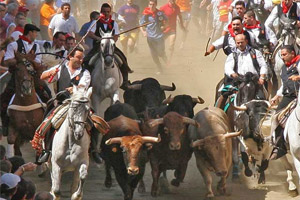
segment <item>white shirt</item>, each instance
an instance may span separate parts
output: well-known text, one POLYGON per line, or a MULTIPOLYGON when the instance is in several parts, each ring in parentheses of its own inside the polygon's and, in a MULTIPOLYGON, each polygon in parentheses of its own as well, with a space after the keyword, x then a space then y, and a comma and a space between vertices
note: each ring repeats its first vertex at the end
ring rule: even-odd
POLYGON ((17 41, 18 40, 20 35, 23 35, 23 33, 19 31, 14 31, 13 33, 12 31, 11 37, 15 40, 13 41, 17 41))
MULTIPOLYGON (((271 9, 273 5, 272 0, 264 0, 264 9, 269 10, 271 9)), ((253 0, 254 4, 260 5, 262 0, 253 0)), ((241 1, 239 0, 234 0, 231 4, 232 7, 235 7, 236 2, 241 1)), ((243 2, 247 3, 248 2, 249 4, 249 1, 244 2, 246 1, 243 2)))
POLYGON ((79 32, 79 28, 75 18, 74 17, 70 15, 68 19, 64 19, 61 12, 61 14, 56 14, 51 20, 49 26, 49 28, 53 30, 53 36, 56 32, 60 31, 59 32, 69 33, 71 35, 72 35, 79 32))
MULTIPOLYGON (((89 86, 91 81, 91 76, 88 70, 84 70, 83 75, 80 80, 78 85, 84 86, 87 90, 89 86)), ((82 67, 80 67, 72 74, 68 66, 69 62, 67 61, 65 65, 66 65, 70 76, 70 79, 72 79, 78 75, 79 75, 82 69, 82 67)), ((53 82, 59 80, 61 73, 61 66, 57 65, 45 71, 46 72, 48 72, 59 67, 59 71, 58 72, 54 77, 52 81, 53 82)))
POLYGON ((53 55, 47 54, 42 54, 42 62, 44 65, 51 66, 57 65, 66 57, 67 57, 68 51, 66 50, 65 49, 63 45, 61 48, 54 48, 53 45, 53 41, 40 40, 36 40, 36 43, 40 45, 40 51, 44 53, 46 51, 44 47, 45 42, 49 42, 51 46, 51 48, 46 50, 48 51, 46 52, 50 53, 54 54, 61 51, 65 50, 63 55, 62 55, 64 58, 60 58, 53 55))
MULTIPOLYGON (((243 51, 243 52, 236 48, 233 50, 237 53, 238 59, 238 66, 237 73, 241 75, 245 75, 247 72, 251 72, 254 74, 258 74, 253 64, 251 56, 249 51, 250 47, 248 45, 245 51, 243 51)), ((234 70, 234 62, 235 64, 234 58, 232 52, 227 58, 225 64, 225 74, 230 77, 231 74, 236 73, 234 70)), ((256 54, 256 58, 260 67, 260 74, 267 74, 268 70, 266 63, 261 53, 257 50, 255 50, 256 54)))
MULTIPOLYGON (((277 91, 276 95, 279 96, 283 96, 283 84, 281 84, 281 86, 277 91)), ((300 74, 300 63, 298 63, 297 68, 298 73, 300 74)), ((291 67, 287 67, 287 71, 288 70, 294 65, 289 66, 291 67)), ((282 66, 285 67, 287 66, 282 66)))
MULTIPOLYGON (((4 57, 4 61, 10 59, 14 59, 15 57, 15 52, 17 52, 18 48, 17 42, 16 41, 9 44, 8 43, 7 50, 4 57)), ((35 42, 33 42, 30 44, 26 41, 22 40, 22 41, 24 45, 26 54, 30 53, 29 52, 32 48, 34 44, 36 44, 35 42)), ((35 58, 35 62, 40 63, 41 63, 41 55, 37 55, 35 58)), ((37 44, 36 47, 36 52, 34 53, 39 53, 40 51, 39 45, 37 44)))
MULTIPOLYGON (((88 30, 94 33, 96 32, 96 26, 98 25, 94 25, 93 27, 94 22, 95 24, 97 20, 94 20, 91 24, 88 30)), ((116 20, 114 23, 114 27, 113 28, 115 31, 115 35, 116 35, 120 33, 118 25, 116 22, 116 20)), ((108 24, 107 26, 107 24, 103 24, 105 29, 107 29, 108 24)))
MULTIPOLYGON (((275 6, 272 11, 270 15, 268 17, 265 23, 266 31, 267 32, 273 31, 271 30, 273 26, 273 23, 278 16, 278 6, 275 6)), ((299 18, 300 14, 300 6, 298 2, 297 4, 297 15, 299 18)), ((289 10, 285 15, 286 15, 287 17, 290 12, 292 5, 289 10)))

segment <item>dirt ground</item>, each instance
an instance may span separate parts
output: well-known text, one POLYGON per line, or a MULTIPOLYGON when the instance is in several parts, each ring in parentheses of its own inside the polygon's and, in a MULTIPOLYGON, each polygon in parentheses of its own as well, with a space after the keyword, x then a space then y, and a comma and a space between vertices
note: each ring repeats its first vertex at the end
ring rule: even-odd
MULTIPOLYGON (((205 48, 207 37, 198 35, 193 24, 190 24, 189 34, 184 48, 180 50, 179 47, 181 37, 177 38, 176 49, 170 66, 159 69, 153 63, 148 46, 145 39, 141 35, 139 41, 138 52, 128 56, 129 65, 135 72, 129 76, 131 81, 138 80, 149 77, 154 77, 162 84, 170 85, 173 81, 177 88, 175 92, 165 92, 169 95, 187 94, 193 96, 200 96, 205 100, 205 104, 195 106, 195 113, 207 106, 213 105, 215 86, 218 81, 222 78, 224 71, 224 67, 225 56, 221 50, 215 61, 212 61, 214 55, 209 57, 204 57, 205 48)), ((267 171, 266 184, 262 185, 257 185, 257 179, 242 177, 241 183, 232 183, 230 178, 228 178, 228 190, 232 196, 216 196, 215 200, 300 200, 300 197, 290 198, 287 192, 286 174, 280 162, 275 161, 270 163, 270 170, 267 171)), ((169 199, 180 200, 191 199, 189 200, 204 199, 206 191, 202 177, 196 167, 194 156, 190 161, 185 180, 178 188, 171 186, 169 194, 162 194, 155 199, 160 200, 165 200, 169 199)), ((84 189, 84 195, 83 199, 88 200, 98 199, 109 200, 116 200, 123 199, 123 194, 115 180, 111 189, 104 188, 104 165, 97 166, 95 163, 91 163, 89 169, 89 174, 84 189)), ((51 186, 50 175, 40 179, 35 172, 25 174, 25 178, 29 178, 35 182, 38 191, 49 191, 51 186)), ((148 200, 153 199, 150 194, 152 179, 149 165, 147 165, 147 169, 145 174, 146 194, 139 194, 136 189, 133 199, 140 200, 148 200)), ((62 199, 70 199, 70 194, 69 190, 71 183, 71 173, 63 174, 62 191, 62 199)), ((26 161, 34 161, 34 153, 29 144, 26 144, 22 149, 26 161)), ((298 178, 294 170, 294 182, 298 183, 298 178)), ((216 189, 217 177, 214 177, 214 192, 216 189)), ((173 170, 168 173, 169 179, 173 178, 173 170)), ((1 143, 5 143, 2 139, 1 143)), ((120 48, 120 43, 117 44, 120 48)))

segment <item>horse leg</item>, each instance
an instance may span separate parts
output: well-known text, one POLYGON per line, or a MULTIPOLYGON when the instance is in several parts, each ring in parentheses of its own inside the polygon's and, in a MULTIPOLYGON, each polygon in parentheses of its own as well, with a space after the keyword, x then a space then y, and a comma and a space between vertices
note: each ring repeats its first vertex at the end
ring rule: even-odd
MULTIPOLYGON (((289 162, 286 155, 279 158, 280 160, 287 172, 287 176, 288 190, 289 190, 288 193, 292 196, 296 196, 298 195, 297 190, 297 188, 293 181, 292 172, 293 172, 293 168, 291 164, 289 162)), ((296 169, 297 171, 297 166, 296 169)))
POLYGON ((51 194, 54 198, 56 200, 60 199, 60 192, 61 176, 62 175, 61 168, 55 163, 57 162, 51 161, 52 163, 51 177, 52 181, 52 185, 50 193, 51 193, 51 194))
POLYGON ((7 144, 8 142, 7 147, 6 157, 8 158, 13 157, 15 154, 15 149, 14 145, 16 141, 16 130, 11 126, 9 126, 8 129, 7 144))
POLYGON ((119 102, 119 90, 116 90, 112 96, 111 99, 111 105, 115 104, 118 100, 119 102))
POLYGON ((106 188, 111 188, 112 184, 111 170, 111 166, 109 162, 106 161, 105 164, 105 173, 106 171, 105 183, 104 183, 106 188))
POLYGON ((252 174, 251 168, 250 170, 248 163, 249 165, 249 158, 247 153, 245 152, 241 152, 241 156, 243 164, 244 164, 245 170, 244 172, 247 177, 251 177, 253 173, 252 174))
POLYGON ((238 152, 239 142, 237 138, 233 138, 232 141, 232 157, 233 161, 232 176, 232 180, 235 181, 239 180, 239 159, 238 152))
POLYGON ((75 174, 74 172, 74 178, 72 186, 72 189, 76 187, 78 187, 78 188, 76 192, 74 193, 73 194, 71 199, 74 200, 78 200, 82 199, 83 193, 83 187, 88 174, 88 165, 86 164, 81 164, 79 171, 77 169, 75 174), (79 182, 79 186, 78 186, 78 182, 79 182), (76 173, 76 178, 75 176, 76 173))
POLYGON ((261 164, 259 167, 259 171, 258 169, 259 175, 258 184, 265 184, 265 174, 264 172, 268 167, 269 160, 265 159, 262 159, 261 164))

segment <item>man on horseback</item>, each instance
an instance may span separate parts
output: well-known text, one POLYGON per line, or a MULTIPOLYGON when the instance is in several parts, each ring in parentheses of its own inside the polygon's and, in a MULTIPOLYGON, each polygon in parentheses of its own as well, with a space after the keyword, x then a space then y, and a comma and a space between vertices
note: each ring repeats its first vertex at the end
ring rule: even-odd
POLYGON ((249 45, 250 47, 253 42, 254 42, 253 36, 248 32, 243 30, 243 26, 242 22, 243 20, 239 17, 238 16, 233 18, 231 23, 228 27, 229 33, 228 33, 224 36, 222 36, 214 42, 212 44, 207 51, 206 53, 205 51, 205 56, 207 56, 209 55, 216 50, 223 48, 224 53, 227 55, 229 55, 233 50, 236 46, 236 44, 235 39, 236 35, 241 34, 245 35, 249 45))
MULTIPOLYGON (((89 63, 90 59, 98 52, 100 47, 99 42, 101 39, 100 29, 105 33, 112 32, 114 37, 114 40, 117 41, 119 36, 119 30, 118 25, 111 17, 111 7, 108 3, 104 3, 101 7, 101 11, 100 17, 97 21, 95 20, 91 25, 92 28, 90 28, 88 35, 90 38, 94 39, 93 46, 92 50, 87 54, 84 60, 84 67, 88 69, 91 73, 93 71, 94 67, 95 66, 90 66, 89 63), (96 23, 95 27, 93 24, 96 23)), ((117 62, 123 77, 123 83, 121 87, 122 88, 127 88, 125 87, 129 84, 128 77, 128 73, 132 73, 133 71, 129 68, 126 57, 120 49, 116 47, 114 53, 114 55, 119 59, 116 59, 117 62)))
MULTIPOLYGON (((300 68, 300 55, 296 55, 294 48, 290 45, 286 45, 281 48, 281 57, 285 65, 282 69, 281 73, 282 85, 275 96, 271 100, 272 105, 277 104, 281 96, 282 98, 276 110, 277 113, 283 110, 294 100, 297 98, 297 93, 299 89, 299 85, 300 75, 299 76, 300 68)), ((287 151, 284 140, 283 134, 284 128, 279 124, 275 131, 275 148, 274 148, 270 158, 271 160, 280 158, 280 157, 286 155, 287 151)), ((284 116, 287 117, 289 116, 284 116)))
MULTIPOLYGON (((223 90, 221 95, 216 103, 216 107, 223 108, 226 102, 228 96, 233 93, 232 87, 234 84, 234 80, 238 78, 240 75, 244 75, 249 72, 260 76, 257 84, 263 85, 266 78, 267 70, 268 72, 267 66, 264 59, 262 55, 259 51, 254 49, 247 45, 247 41, 246 36, 242 34, 238 34, 235 38, 236 48, 234 48, 232 53, 227 57, 225 64, 225 68, 224 89, 228 87, 228 90, 223 90)), ((263 98, 263 94, 257 94, 262 98, 263 98)))
MULTIPOLYGON (((35 55, 40 52, 39 45, 34 42, 37 36, 37 32, 41 30, 34 25, 30 24, 26 24, 24 28, 24 35, 20 36, 18 40, 9 44, 6 52, 4 58, 4 65, 9 67, 9 71, 12 73, 12 77, 7 86, 5 90, 1 95, 1 115, 3 131, 4 135, 7 135, 7 129, 9 121, 7 114, 7 108, 11 99, 15 92, 15 75, 14 70, 15 72, 18 61, 17 59, 22 59, 21 61, 23 62, 29 72, 35 77, 37 77, 39 72, 42 70, 41 65, 41 55, 35 55)), ((51 94, 50 93, 46 94, 45 91, 46 85, 41 85, 44 83, 39 82, 40 85, 36 85, 36 91, 43 102, 47 102, 51 94)))
MULTIPOLYGON (((278 18, 279 18, 280 27, 277 35, 280 37, 283 29, 284 24, 282 23, 287 22, 292 22, 290 23, 296 22, 298 28, 300 23, 298 19, 300 15, 300 7, 298 3, 294 2, 292 1, 294 0, 283 0, 282 3, 274 7, 271 13, 267 19, 265 23, 265 25, 267 32, 270 32, 273 27, 273 23, 277 17, 278 18)), ((295 25, 294 28, 296 28, 295 25)))
MULTIPOLYGON (((42 73, 41 78, 43 80, 47 80, 53 76, 53 81, 57 81, 57 89, 60 93, 59 104, 61 104, 65 99, 70 98, 70 95, 72 92, 73 85, 88 88, 91 81, 91 77, 89 71, 85 69, 83 69, 81 65, 83 61, 84 56, 83 49, 77 46, 71 53, 68 61, 61 65, 57 65, 42 73)), ((51 130, 46 133, 44 144, 45 142, 45 148, 39 158, 38 163, 42 163, 47 161, 50 155, 50 151, 52 144, 52 137, 54 130, 51 130)), ((91 154, 95 162, 99 163, 103 162, 99 155, 96 151, 97 147, 97 141, 93 140, 98 137, 95 135, 98 134, 97 130, 93 129, 91 131, 91 154)), ((48 113, 52 114, 53 109, 48 113)))

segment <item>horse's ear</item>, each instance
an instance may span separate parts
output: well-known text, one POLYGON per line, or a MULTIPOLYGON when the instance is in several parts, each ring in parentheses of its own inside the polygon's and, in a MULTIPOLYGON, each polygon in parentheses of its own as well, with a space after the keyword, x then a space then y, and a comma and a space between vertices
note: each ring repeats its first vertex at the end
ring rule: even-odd
POLYGON ((86 95, 89 99, 92 93, 92 89, 94 88, 90 87, 89 88, 86 94, 86 95))

